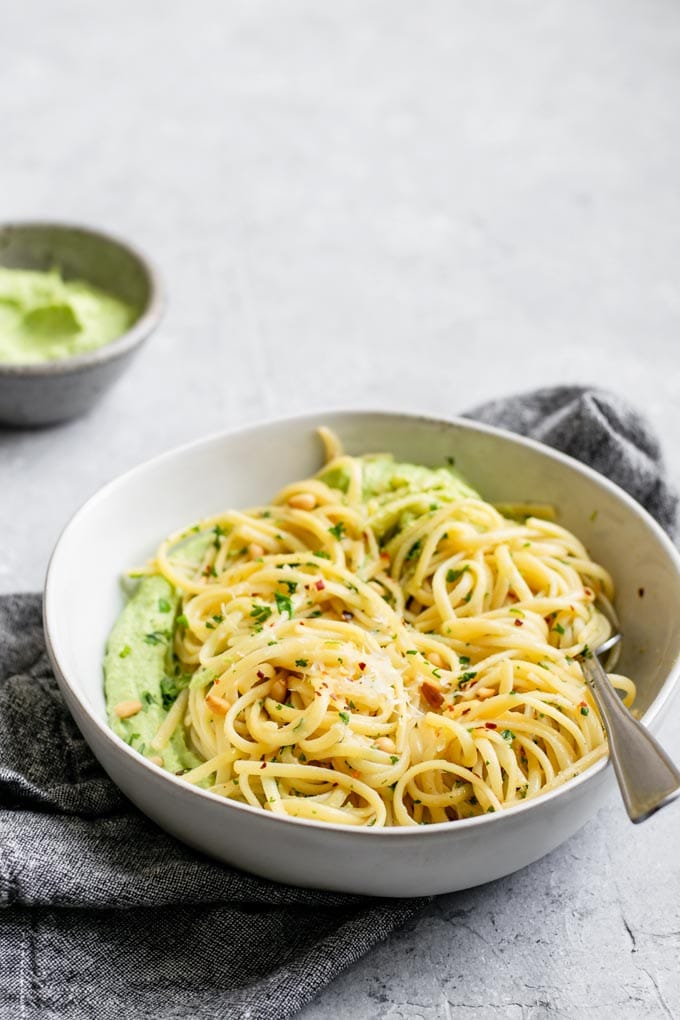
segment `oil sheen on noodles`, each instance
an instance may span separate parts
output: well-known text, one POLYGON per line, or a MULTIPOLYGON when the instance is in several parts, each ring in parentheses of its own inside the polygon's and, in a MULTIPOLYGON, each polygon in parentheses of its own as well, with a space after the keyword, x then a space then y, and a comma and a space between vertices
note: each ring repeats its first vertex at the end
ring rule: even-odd
MULTIPOLYGON (((172 706, 153 744, 160 750, 178 726, 202 763, 182 776, 221 795, 286 816, 359 826, 402 826, 446 822, 500 810, 561 785, 607 753, 605 732, 575 657, 584 647, 595 648, 610 634, 609 623, 594 605, 595 595, 613 599, 612 581, 573 534, 551 521, 534 517, 511 519, 478 497, 444 498, 396 487, 366 500, 362 475, 370 459, 343 455, 333 435, 322 431, 330 461, 318 476, 290 484, 267 506, 221 514, 163 542, 151 569, 162 574, 182 595, 173 646, 176 667, 193 677, 172 706), (182 559, 182 543, 204 534, 207 545, 199 563, 182 559)), ((630 679, 611 675, 629 705, 636 694, 630 679)))

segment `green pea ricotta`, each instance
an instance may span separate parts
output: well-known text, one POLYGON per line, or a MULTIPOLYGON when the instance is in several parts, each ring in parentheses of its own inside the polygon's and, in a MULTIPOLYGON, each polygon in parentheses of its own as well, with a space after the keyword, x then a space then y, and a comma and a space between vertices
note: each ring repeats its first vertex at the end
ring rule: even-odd
POLYGON ((200 761, 187 747, 181 726, 177 728, 170 741, 160 753, 152 749, 151 742, 166 715, 178 688, 185 681, 175 676, 169 652, 178 601, 178 596, 171 584, 160 575, 151 575, 142 579, 118 618, 109 636, 104 661, 105 692, 110 726, 124 740, 146 757, 161 754, 165 769, 174 772, 197 765, 200 761), (126 701, 141 701, 141 711, 122 720, 115 711, 116 705, 126 701))
MULTIPOLYGON (((467 498, 480 499, 478 494, 453 467, 430 468, 420 465, 397 462, 389 455, 377 455, 360 458, 362 466, 362 495, 367 507, 368 521, 379 541, 383 544, 419 516, 444 503, 467 498)), ((349 484, 349 473, 341 466, 320 473, 319 478, 331 487, 346 492, 349 484)))
POLYGON ((0 363, 15 364, 36 364, 79 355, 103 346, 123 334, 137 318, 137 312, 131 305, 83 280, 65 280, 57 269, 46 272, 0 267, 0 363))

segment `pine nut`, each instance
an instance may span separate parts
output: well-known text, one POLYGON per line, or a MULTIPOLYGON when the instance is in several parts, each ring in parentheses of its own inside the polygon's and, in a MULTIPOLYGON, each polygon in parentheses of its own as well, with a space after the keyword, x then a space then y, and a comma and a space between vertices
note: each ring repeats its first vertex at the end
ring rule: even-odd
POLYGON ((217 714, 226 715, 231 708, 231 704, 225 699, 211 691, 208 694, 205 699, 207 705, 217 714))
POLYGON ((396 751, 396 746, 393 740, 388 737, 382 736, 374 741, 374 744, 377 749, 393 755, 396 751))
POLYGON ((316 507, 316 497, 311 493, 297 493, 288 498, 288 505, 293 508, 310 511, 316 507))
POLYGON ((435 651, 427 653, 427 656, 432 665, 436 668, 441 668, 445 666, 444 660, 440 654, 435 651))
POLYGON ((251 559, 258 559, 264 556, 265 551, 263 546, 255 542, 251 542, 248 546, 248 554, 251 559))
POLYGON ((151 756, 148 760, 152 763, 162 768, 164 764, 164 759, 160 756, 151 756))
POLYGON ((280 675, 272 680, 269 691, 269 696, 274 700, 280 703, 284 702, 287 696, 288 688, 287 679, 280 675))
POLYGON ((115 714, 121 719, 125 719, 133 716, 140 712, 142 708, 142 703, 138 700, 126 700, 117 704, 114 709, 115 714))
POLYGON ((421 685, 421 692, 426 701, 434 708, 440 708, 445 700, 440 688, 428 681, 424 681, 421 685))

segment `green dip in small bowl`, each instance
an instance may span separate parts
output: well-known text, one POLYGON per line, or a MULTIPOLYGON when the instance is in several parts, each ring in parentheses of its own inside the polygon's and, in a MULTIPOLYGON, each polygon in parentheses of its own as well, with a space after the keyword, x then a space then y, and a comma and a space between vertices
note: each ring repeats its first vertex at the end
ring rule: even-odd
POLYGON ((48 223, 24 223, 0 226, 0 424, 19 426, 50 424, 83 414, 109 388, 159 321, 163 308, 157 275, 147 259, 125 242, 88 228, 48 223))

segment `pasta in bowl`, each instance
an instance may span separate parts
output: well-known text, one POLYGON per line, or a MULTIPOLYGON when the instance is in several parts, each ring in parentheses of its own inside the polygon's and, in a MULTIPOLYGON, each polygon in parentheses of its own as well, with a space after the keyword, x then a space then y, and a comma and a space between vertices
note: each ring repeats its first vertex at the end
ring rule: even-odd
POLYGON ((616 683, 649 725, 658 718, 674 686, 680 641, 668 609, 680 596, 680 570, 673 546, 643 510, 616 487, 570 459, 524 439, 469 422, 363 412, 340 412, 272 423, 196 442, 143 465, 105 487, 76 514, 55 548, 46 583, 45 618, 50 656, 67 703, 98 759, 128 797, 169 832, 221 860, 279 881, 377 895, 416 895, 464 888, 514 871, 549 851, 592 816, 611 787, 603 731, 574 656, 597 646, 609 629, 595 602, 612 594, 611 570, 625 642, 616 683), (324 420, 344 445, 323 458, 315 428, 324 420), (126 599, 121 599, 120 571, 139 565, 126 599))
MULTIPOLYGON (((110 721, 122 738, 156 764, 222 796, 291 817, 371 827, 433 824, 496 812, 561 785, 607 754, 606 735, 575 656, 607 639, 611 626, 594 601, 614 596, 609 573, 591 559, 578 538, 551 519, 551 507, 495 507, 485 501, 452 469, 397 463, 388 455, 349 456, 332 433, 322 430, 329 462, 314 476, 286 485, 271 503, 248 510, 229 510, 180 531, 163 542, 113 631, 104 660, 110 721)), ((614 674, 612 680, 633 701, 634 683, 614 674)))

